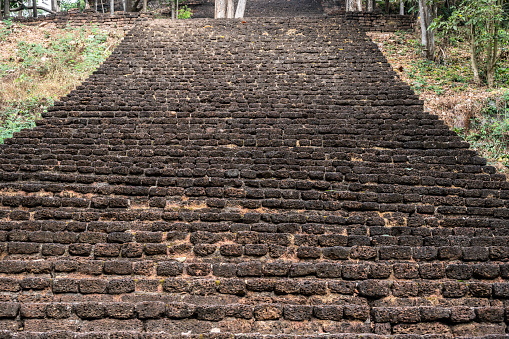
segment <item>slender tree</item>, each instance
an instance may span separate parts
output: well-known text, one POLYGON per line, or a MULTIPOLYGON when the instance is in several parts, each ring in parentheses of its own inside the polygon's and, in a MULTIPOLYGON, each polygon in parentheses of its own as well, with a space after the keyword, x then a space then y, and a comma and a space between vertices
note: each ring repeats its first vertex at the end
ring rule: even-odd
POLYGON ((435 10, 434 6, 437 6, 429 0, 419 0, 419 12, 421 28, 421 42, 424 47, 425 55, 428 60, 433 60, 435 53, 435 45, 434 28, 430 27, 433 22, 435 10))
POLYGON ((480 85, 481 81, 479 70, 478 58, 478 54, 477 49, 478 51, 477 43, 476 39, 477 33, 476 25, 472 23, 469 25, 470 31, 470 53, 471 65, 473 73, 474 82, 480 85))
POLYGON ((4 18, 6 19, 10 17, 10 1, 8 0, 4 0, 4 18))
POLYGON ((247 0, 239 0, 237 6, 237 8, 235 14, 235 18, 242 18, 244 17, 245 7, 246 9, 246 4, 247 0))
POLYGON ((234 0, 215 0, 215 18, 243 18, 247 0, 239 0, 236 9, 235 6, 234 0))
POLYGON ((215 18, 217 19, 226 17, 227 5, 227 1, 225 0, 215 0, 215 18))
POLYGON ((500 48, 503 43, 508 44, 508 39, 507 34, 501 34, 502 25, 507 22, 509 11, 509 1, 500 0, 494 0, 489 12, 486 16, 486 35, 487 39, 486 48, 486 75, 489 88, 494 86, 495 74, 497 64, 500 59, 500 48), (504 10, 504 5, 506 6, 506 10, 504 10))
POLYGON ((375 0, 367 0, 367 11, 369 12, 373 12, 374 10, 375 4, 375 0))
POLYGON ((452 7, 454 10, 447 20, 436 24, 436 26, 444 29, 448 34, 457 34, 466 36, 470 46, 470 58, 474 81, 479 84, 483 82, 482 75, 485 73, 488 86, 493 87, 495 79, 495 72, 501 56, 500 47, 504 44, 509 44, 509 38, 507 34, 502 34, 502 28, 506 25, 509 20, 509 9, 503 6, 509 7, 509 0, 462 0, 457 6, 452 7))
POLYGON ((345 5, 346 9, 347 12, 351 12, 354 11, 353 5, 353 1, 355 0, 346 0, 346 1, 345 5))
POLYGON ((234 18, 235 12, 235 8, 234 1, 232 0, 227 0, 227 18, 234 18))

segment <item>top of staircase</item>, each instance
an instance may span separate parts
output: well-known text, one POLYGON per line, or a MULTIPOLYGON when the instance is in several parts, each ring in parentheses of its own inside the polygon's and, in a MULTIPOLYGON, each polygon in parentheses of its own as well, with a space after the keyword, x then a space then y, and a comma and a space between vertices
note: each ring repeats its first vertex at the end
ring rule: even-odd
MULTIPOLYGON (((246 7, 245 17, 291 17, 324 15, 320 0, 247 0, 246 7)), ((193 8, 193 18, 214 18, 214 1, 205 1, 201 4, 193 8)))

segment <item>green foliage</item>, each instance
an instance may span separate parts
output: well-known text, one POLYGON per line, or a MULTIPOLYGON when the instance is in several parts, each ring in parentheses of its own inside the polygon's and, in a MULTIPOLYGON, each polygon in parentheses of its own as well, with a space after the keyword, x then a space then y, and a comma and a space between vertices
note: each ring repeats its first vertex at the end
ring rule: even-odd
POLYGON ((442 64, 424 59, 411 62, 411 70, 408 72, 409 78, 413 80, 412 86, 417 93, 428 90, 440 95, 444 94, 446 87, 459 90, 466 87, 464 85, 469 82, 469 69, 463 64, 459 62, 451 62, 447 64, 442 64))
MULTIPOLYGON (((446 21, 444 17, 438 18, 434 25, 444 28, 449 31, 460 31, 468 26, 472 24, 478 27, 487 27, 489 23, 494 21, 501 25, 507 21, 507 15, 504 11, 503 6, 499 4, 501 0, 462 0, 457 7, 451 7, 452 11, 446 21)), ((480 35, 479 39, 486 39, 486 37, 481 37, 480 35)))
POLYGON ((21 61, 21 68, 34 71, 42 76, 51 72, 70 67, 82 72, 87 72, 91 71, 106 59, 108 46, 106 45, 107 37, 104 33, 98 33, 97 29, 93 29, 91 35, 84 29, 74 29, 68 28, 65 33, 56 40, 52 40, 49 44, 45 45, 39 43, 21 42, 18 45, 18 56, 21 61))
POLYGON ((3 143, 5 139, 13 136, 13 133, 21 131, 23 129, 35 127, 35 120, 39 119, 41 112, 45 111, 47 107, 53 104, 53 99, 49 98, 40 98, 36 97, 34 98, 30 98, 22 102, 16 104, 12 104, 0 112, 0 143, 3 143))
POLYGON ((488 99, 485 103, 480 115, 472 120, 469 131, 463 130, 459 131, 462 136, 475 148, 481 150, 482 153, 488 154, 490 159, 496 159, 509 168, 509 154, 507 150, 509 147, 509 91, 506 91, 498 100, 488 99))
MULTIPOLYGON (((509 173, 509 89, 509 45, 502 46, 502 54, 495 75, 495 84, 499 87, 507 87, 494 92, 506 94, 489 94, 489 89, 479 87, 473 83, 473 73, 470 63, 468 36, 438 30, 436 36, 441 58, 434 61, 425 60, 421 54, 420 37, 415 33, 409 33, 397 32, 393 35, 383 35, 373 34, 374 40, 379 44, 383 44, 382 50, 395 69, 401 76, 427 103, 428 107, 432 107, 448 125, 468 125, 467 129, 455 129, 457 133, 470 142, 473 148, 479 151, 480 156, 487 158, 490 163, 501 169, 503 164, 508 167, 504 172, 509 173), (474 119, 465 124, 465 120, 469 115, 466 109, 470 109, 476 112, 474 119), (484 102, 485 95, 489 95, 493 98, 484 102), (483 112, 478 111, 479 105, 484 107, 483 112)), ((504 28, 503 35, 507 32, 504 28)))
POLYGON ((186 6, 181 6, 183 7, 179 7, 178 14, 178 18, 181 19, 187 19, 191 18, 192 14, 192 11, 186 6))
POLYGON ((5 41, 8 35, 9 36, 12 32, 12 19, 6 19, 8 20, 3 20, 5 27, 0 27, 0 41, 5 41))
POLYGON ((94 34, 84 37, 83 33, 79 36, 86 39, 86 43, 84 43, 83 51, 81 56, 82 58, 82 62, 76 64, 75 69, 81 72, 92 72, 100 64, 106 59, 109 54, 109 47, 106 42, 107 42, 107 35, 103 33, 98 33, 96 29, 91 32, 94 34))
POLYGON ((504 65, 506 66, 499 66, 495 71, 495 82, 501 86, 508 87, 509 85, 509 65, 504 65))
POLYGON ((74 9, 79 8, 77 9, 83 10, 85 7, 85 1, 83 0, 61 0, 60 5, 62 11, 67 11, 71 9, 74 9))
POLYGON ((18 43, 15 54, 8 60, 0 61, 0 79, 11 83, 12 91, 23 92, 17 97, 24 98, 12 101, 3 100, 0 92, 0 141, 11 136, 15 132, 21 129, 34 127, 34 122, 45 108, 52 104, 55 94, 48 93, 43 87, 47 86, 64 92, 73 87, 82 79, 95 70, 110 54, 116 41, 108 38, 108 33, 94 27, 90 29, 82 28, 66 28, 59 34, 46 37, 47 41, 36 42, 22 41, 18 43))
MULTIPOLYGON (((508 5, 507 0, 463 0, 455 7, 451 7, 452 11, 445 17, 443 16, 436 19, 430 29, 443 29, 445 33, 453 39, 463 39, 468 41, 471 45, 473 49, 472 55, 475 60, 480 63, 479 68, 481 75, 488 78, 488 82, 491 87, 490 79, 499 57, 498 48, 505 46, 509 43, 509 33, 503 28, 507 28, 508 18, 508 13, 505 8, 508 5)), ((476 67, 473 63, 472 67, 476 67)))

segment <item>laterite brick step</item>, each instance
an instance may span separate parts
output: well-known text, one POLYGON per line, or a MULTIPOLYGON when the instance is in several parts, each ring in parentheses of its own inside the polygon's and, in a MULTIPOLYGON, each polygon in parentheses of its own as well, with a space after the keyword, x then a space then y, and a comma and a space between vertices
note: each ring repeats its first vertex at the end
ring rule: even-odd
MULTIPOLYGON (((35 339, 50 338, 54 339, 66 338, 81 339, 85 338, 102 339, 115 339, 119 338, 134 339, 153 339, 157 338, 168 339, 240 339, 252 338, 257 339, 316 339, 320 338, 331 339, 342 339, 356 337, 371 339, 411 339, 442 338, 447 339, 453 337, 449 335, 440 336, 403 334, 395 335, 385 335, 367 334, 363 335, 341 334, 307 335, 289 335, 283 334, 273 335, 251 334, 219 333, 194 335, 190 334, 174 335, 159 332, 151 333, 144 333, 140 334, 134 331, 102 332, 91 332, 83 333, 68 331, 34 332, 27 332, 27 335, 6 331, 0 332, 2 338, 10 339, 13 338, 31 338, 35 339)), ((475 338, 490 339, 503 339, 507 336, 501 335, 489 335, 475 338)), ((467 336, 454 337, 454 338, 463 339, 468 339, 473 337, 467 336)))
POLYGON ((311 16, 290 18, 247 18, 243 20, 156 20, 138 23, 103 65, 92 76, 47 111, 33 130, 22 130, 0 147, 0 338, 353 338, 501 338, 509 335, 509 182, 436 117, 423 110, 423 104, 409 87, 400 81, 378 49, 357 25, 339 18, 311 16))

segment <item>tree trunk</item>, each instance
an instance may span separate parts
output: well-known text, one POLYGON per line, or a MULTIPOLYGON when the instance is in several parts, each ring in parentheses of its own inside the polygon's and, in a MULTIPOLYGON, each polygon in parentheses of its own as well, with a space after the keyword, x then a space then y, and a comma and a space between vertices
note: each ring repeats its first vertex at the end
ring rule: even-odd
POLYGON ((423 14, 423 0, 419 0, 418 4, 419 6, 419 15, 421 30, 421 45, 425 46, 426 44, 426 32, 427 28, 425 22, 425 18, 423 14))
POLYGON ((357 10, 358 11, 362 12, 362 0, 356 0, 356 4, 357 10))
MULTIPOLYGON (((486 69, 488 86, 493 88, 495 77, 495 72, 498 61, 500 57, 499 52, 499 30, 501 26, 502 22, 497 22, 493 20, 491 23, 489 32, 491 37, 490 36, 491 43, 488 44, 487 55, 487 71, 486 69)), ((497 0, 496 5, 503 9, 504 0, 497 0)))
POLYGON ((226 17, 226 0, 215 0, 215 18, 217 19, 226 17))
POLYGON ((245 9, 247 0, 239 0, 237 6, 236 12, 235 14, 235 18, 243 18, 244 16, 245 9))
POLYGON ((38 15, 37 8, 37 0, 33 0, 33 16, 35 19, 38 15))
POLYGON ((173 0, 171 0, 171 19, 174 20, 175 20, 176 17, 175 12, 175 1, 173 0))
POLYGON ((369 12, 373 12, 374 10, 374 0, 367 0, 367 11, 369 12))
POLYGON ((473 72, 474 81, 476 84, 480 84, 481 80, 479 75, 479 71, 477 55, 477 49, 475 31, 475 27, 472 23, 470 26, 470 44, 471 64, 473 72))
POLYGON ((147 6, 148 2, 147 0, 143 0, 143 6, 142 11, 145 12, 147 11, 147 6))
POLYGON ((10 17, 10 1, 8 0, 4 0, 4 18, 6 19, 10 17))
POLYGON ((385 0, 385 14, 389 14, 390 10, 390 4, 389 0, 385 0))
POLYGON ((227 0, 227 18, 234 18, 235 14, 235 8, 234 1, 232 0, 227 0))
POLYGON ((428 30, 433 20, 433 15, 434 11, 432 7, 430 8, 431 5, 426 4, 426 0, 419 0, 419 9, 421 28, 421 42, 424 47, 426 57, 429 61, 434 59, 435 49, 434 30, 428 30))
POLYGON ((355 0, 346 0, 345 4, 345 8, 347 12, 352 12, 353 10, 353 1, 355 0))
POLYGON ((110 15, 114 15, 114 0, 110 0, 110 15))
POLYGON ((400 13, 398 14, 403 15, 405 14, 404 9, 404 1, 402 0, 400 0, 400 13))
POLYGON ((486 72, 488 85, 490 88, 494 86, 494 78, 496 67, 498 60, 498 27, 494 21, 490 28, 491 41, 488 45, 487 52, 487 67, 486 72))

